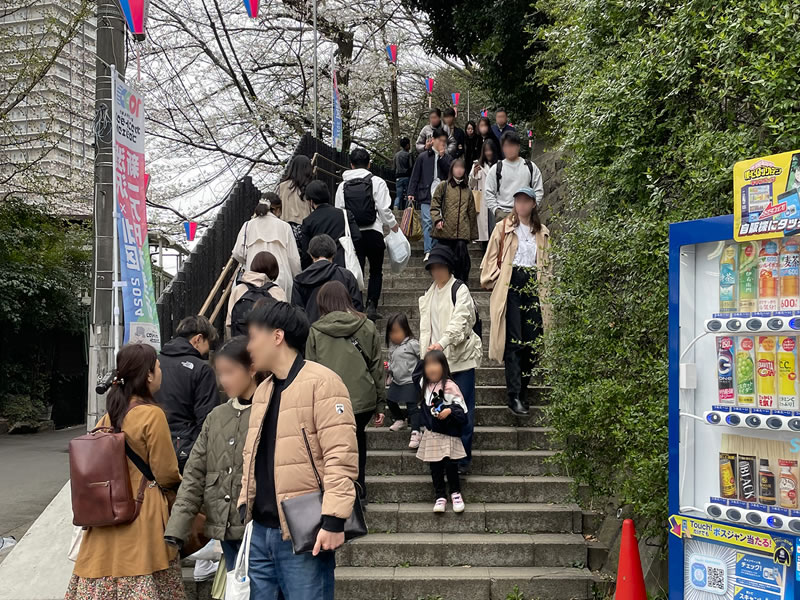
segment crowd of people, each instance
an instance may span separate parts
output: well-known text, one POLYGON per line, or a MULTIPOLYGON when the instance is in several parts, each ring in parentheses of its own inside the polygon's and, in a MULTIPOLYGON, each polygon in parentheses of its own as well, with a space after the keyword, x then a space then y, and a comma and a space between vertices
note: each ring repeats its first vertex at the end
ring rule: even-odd
MULTIPOLYGON (((276 193, 266 193, 253 218, 243 225, 231 254, 242 267, 229 297, 223 336, 205 316, 186 316, 158 355, 149 346, 129 345, 120 349, 105 415, 99 424, 120 432, 148 469, 128 461, 132 489, 147 481, 139 515, 133 522, 84 530, 67 600, 134 598, 161 600, 183 597, 179 559, 202 516, 201 531, 207 539, 219 541, 226 569, 215 574, 224 591, 225 573, 235 567, 246 538, 251 598, 334 599, 334 550, 345 542, 346 523, 356 506, 368 507, 367 469, 369 424, 386 426, 395 433, 410 429, 408 446, 430 468, 435 513, 465 511, 460 479, 470 473, 476 405, 476 373, 483 357, 482 322, 470 285, 470 248, 481 243, 480 288, 491 290, 488 359, 505 365, 508 407, 516 416, 528 415, 527 389, 535 359, 532 346, 549 320, 546 302, 549 234, 538 212, 544 189, 537 165, 520 157, 520 138, 500 108, 493 124, 486 116, 459 129, 454 111, 433 109, 415 144, 418 155, 413 157, 410 138, 403 138, 394 160, 397 193, 393 199, 386 181, 371 172, 370 154, 355 148, 335 194, 314 177, 310 160, 294 156, 276 193), (409 206, 420 209, 423 224, 424 264, 432 282, 419 300, 419 332, 414 332, 406 313, 387 315, 385 331, 376 328, 382 292, 386 232, 399 230, 397 211, 409 206), (321 493, 318 530, 312 552, 294 553, 283 502, 321 493)), ((217 571, 214 561, 196 560, 196 577, 217 571)))

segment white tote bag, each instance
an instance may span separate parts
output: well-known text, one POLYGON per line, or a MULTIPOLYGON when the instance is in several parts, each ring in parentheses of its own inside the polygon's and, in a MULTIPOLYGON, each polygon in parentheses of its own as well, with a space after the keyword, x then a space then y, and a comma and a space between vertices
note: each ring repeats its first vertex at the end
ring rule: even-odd
POLYGON ((345 259, 345 268, 353 274, 358 284, 360 291, 365 289, 363 274, 355 249, 351 235, 348 216, 345 208, 343 209, 344 220, 345 224, 345 235, 338 240, 344 251, 345 259))
POLYGON ((410 243, 402 232, 399 230, 397 231, 390 231, 385 238, 385 243, 389 254, 391 270, 395 274, 401 273, 405 268, 409 261, 411 253, 410 243))
POLYGON ((234 568, 226 574, 225 600, 249 600, 250 596, 249 559, 251 540, 253 525, 252 519, 245 527, 242 543, 238 552, 234 568))

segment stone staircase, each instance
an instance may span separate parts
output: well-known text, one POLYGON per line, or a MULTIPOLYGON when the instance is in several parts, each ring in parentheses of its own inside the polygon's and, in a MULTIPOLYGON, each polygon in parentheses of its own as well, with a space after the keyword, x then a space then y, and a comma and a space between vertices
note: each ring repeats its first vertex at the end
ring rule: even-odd
MULTIPOLYGON (((386 427, 368 429, 367 483, 370 502, 366 516, 371 535, 347 545, 337 553, 337 600, 505 600, 516 586, 526 600, 591 599, 595 578, 586 567, 588 558, 583 532, 584 514, 571 499, 571 480, 563 475, 558 465, 547 461, 555 454, 548 441, 548 428, 543 424, 541 406, 546 400, 546 388, 531 387, 531 415, 520 419, 506 409, 504 369, 489 365, 487 356, 477 373, 476 422, 472 471, 461 483, 467 508, 463 514, 454 514, 449 505, 446 514, 432 514, 433 495, 428 466, 416 459, 414 452, 407 449, 408 431, 392 433, 386 427)), ((418 299, 430 285, 430 277, 423 267, 421 243, 413 244, 411 264, 401 275, 393 276, 386 266, 378 332, 384 332, 387 317, 395 312, 406 312, 416 335, 419 330, 418 299)), ((472 268, 470 285, 484 323, 484 355, 488 347, 489 319, 488 313, 489 293, 478 289, 478 269, 482 255, 478 243, 471 245, 472 268)))

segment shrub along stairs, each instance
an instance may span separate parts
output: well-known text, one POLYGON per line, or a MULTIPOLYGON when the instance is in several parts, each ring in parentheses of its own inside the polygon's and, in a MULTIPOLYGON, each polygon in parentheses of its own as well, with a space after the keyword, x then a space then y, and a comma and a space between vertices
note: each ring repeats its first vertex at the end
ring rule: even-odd
MULTIPOLYGON (((525 599, 583 599, 592 597, 593 576, 587 568, 587 546, 583 536, 583 513, 570 499, 570 479, 560 474, 558 466, 547 461, 554 454, 547 440, 548 428, 542 425, 541 405, 546 399, 546 389, 531 387, 531 415, 523 418, 513 416, 505 405, 504 369, 489 365, 487 356, 477 374, 476 421, 472 473, 463 479, 462 490, 468 509, 462 514, 454 514, 449 504, 446 514, 432 514, 433 494, 428 466, 416 459, 414 451, 408 449, 409 430, 393 433, 386 427, 368 429, 367 485, 370 502, 366 515, 371 535, 347 545, 337 553, 337 600, 504 600, 516 585, 525 599)), ((421 244, 414 244, 410 265, 401 275, 392 275, 386 266, 378 330, 383 335, 387 316, 400 310, 409 316, 415 336, 419 331, 418 299, 430 285, 430 277, 422 266, 421 244)), ((488 349, 489 318, 488 313, 489 293, 478 290, 478 277, 481 254, 479 244, 471 244, 472 265, 470 286, 484 322, 484 356, 488 349)))

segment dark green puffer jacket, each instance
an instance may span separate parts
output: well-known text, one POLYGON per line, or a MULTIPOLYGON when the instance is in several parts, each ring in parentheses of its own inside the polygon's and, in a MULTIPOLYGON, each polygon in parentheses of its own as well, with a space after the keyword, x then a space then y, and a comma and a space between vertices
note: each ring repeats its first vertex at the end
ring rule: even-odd
POLYGON ((206 515, 205 536, 219 540, 242 540, 244 530, 236 505, 240 494, 243 463, 243 451, 249 423, 250 405, 243 406, 233 399, 211 411, 206 419, 185 467, 181 484, 164 535, 182 540, 187 540, 195 515, 201 512, 206 515))
POLYGON ((385 402, 385 374, 382 347, 379 335, 373 323, 364 316, 347 312, 335 311, 319 319, 312 325, 307 342, 306 351, 306 359, 314 361, 328 367, 339 375, 349 390, 354 414, 375 412, 378 402, 385 402), (351 339, 357 340, 363 352, 363 356, 355 347, 351 339))

